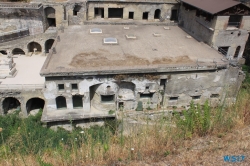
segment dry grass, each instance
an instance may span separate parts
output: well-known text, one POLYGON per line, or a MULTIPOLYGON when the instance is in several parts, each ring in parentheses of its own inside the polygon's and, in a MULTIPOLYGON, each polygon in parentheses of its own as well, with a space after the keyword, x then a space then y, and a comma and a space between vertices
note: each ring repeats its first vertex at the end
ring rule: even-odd
MULTIPOLYGON (((150 122, 150 125, 146 125, 142 128, 132 128, 130 134, 126 136, 122 136, 118 133, 110 138, 104 143, 97 143, 90 137, 88 143, 82 143, 80 148, 71 148, 62 145, 56 149, 52 149, 48 148, 45 152, 35 155, 24 155, 12 153, 8 153, 7 156, 1 156, 0 164, 5 166, 12 165, 22 166, 29 165, 48 165, 58 165, 62 166, 75 165, 131 165, 136 166, 153 165, 157 166, 164 165, 221 165, 229 164, 224 162, 223 157, 225 155, 245 155, 246 157, 245 161, 241 163, 236 163, 231 165, 248 165, 250 153, 250 125, 250 109, 249 105, 250 94, 248 89, 242 89, 239 95, 238 100, 235 105, 225 109, 221 109, 223 116, 216 120, 216 114, 218 114, 218 109, 212 110, 212 113, 215 117, 211 119, 212 124, 207 135, 200 137, 195 132, 191 137, 187 138, 182 137, 178 128, 169 125, 169 121, 162 119, 154 123, 150 122)), ((0 151, 3 151, 4 146, 0 147, 0 151)))

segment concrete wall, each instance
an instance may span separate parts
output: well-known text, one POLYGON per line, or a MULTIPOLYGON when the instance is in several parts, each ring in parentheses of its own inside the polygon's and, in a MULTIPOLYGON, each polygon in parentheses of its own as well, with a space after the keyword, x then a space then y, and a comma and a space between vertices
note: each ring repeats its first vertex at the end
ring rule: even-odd
POLYGON ((216 20, 217 20, 215 16, 210 22, 205 20, 202 16, 198 17, 196 15, 196 10, 184 10, 186 9, 182 6, 180 7, 179 20, 179 24, 189 33, 197 39, 208 44, 209 45, 211 45, 213 34, 213 29, 215 29, 216 20), (212 29, 209 29, 210 28, 212 29))
POLYGON ((27 110, 26 109, 26 105, 29 100, 33 98, 39 98, 43 100, 44 100, 44 96, 42 92, 42 90, 37 90, 33 89, 27 90, 28 89, 24 90, 0 90, 0 114, 2 115, 4 114, 3 107, 3 102, 6 98, 11 97, 15 98, 20 102, 21 106, 21 110, 22 116, 26 117, 28 114, 27 110))
POLYGON ((46 78, 46 88, 44 91, 44 96, 47 102, 46 108, 48 112, 53 112, 57 110, 55 98, 58 96, 62 96, 66 97, 67 103, 67 109, 73 111, 72 102, 72 96, 76 94, 83 95, 83 110, 77 110, 87 114, 96 110, 101 111, 106 113, 111 110, 119 110, 119 103, 123 102, 123 110, 136 110, 139 101, 141 101, 144 109, 150 108, 153 109, 160 106, 165 107, 175 107, 179 108, 188 107, 192 99, 197 103, 203 104, 208 99, 213 106, 224 101, 225 96, 229 101, 234 102, 244 76, 237 67, 229 67, 228 69, 218 70, 219 71, 195 72, 175 73, 157 74, 153 75, 158 78, 154 80, 150 80, 144 76, 137 76, 139 77, 130 76, 122 81, 110 76, 104 76, 100 77, 96 76, 91 77, 62 77, 46 78), (114 101, 110 102, 101 102, 101 95, 114 95, 114 101), (71 83, 77 83, 79 87, 77 91, 71 89, 71 83), (65 84, 65 90, 61 91, 58 90, 58 84, 65 84), (160 83, 160 79, 166 79, 167 81, 164 89, 160 83), (153 96, 144 98, 139 96, 142 94, 151 94, 153 96), (178 100, 171 100, 171 97, 178 97, 178 100), (194 99, 195 96, 200 96, 200 99, 194 99), (210 97, 213 95, 218 97, 210 97))
POLYGON ((125 20, 129 18, 129 12, 134 12, 134 20, 142 20, 143 11, 144 12, 149 12, 148 19, 148 21, 154 21, 154 14, 156 9, 160 9, 161 11, 161 17, 166 20, 169 20, 171 16, 171 10, 174 9, 178 9, 178 7, 174 4, 162 4, 142 3, 122 3, 116 2, 118 3, 113 3, 89 2, 88 5, 88 11, 87 15, 88 15, 87 19, 90 20, 96 19, 95 18, 94 8, 104 8, 104 19, 108 19, 108 8, 123 8, 123 19, 125 19, 125 20))

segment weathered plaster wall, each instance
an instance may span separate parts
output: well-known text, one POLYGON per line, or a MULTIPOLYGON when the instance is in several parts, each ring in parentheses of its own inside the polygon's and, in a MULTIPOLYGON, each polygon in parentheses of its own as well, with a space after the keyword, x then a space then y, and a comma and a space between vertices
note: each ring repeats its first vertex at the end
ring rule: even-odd
POLYGON ((148 17, 148 21, 154 21, 154 14, 156 9, 160 9, 161 11, 161 17, 166 20, 169 20, 171 17, 171 10, 174 9, 179 9, 177 8, 179 7, 174 4, 162 4, 142 3, 120 3, 118 2, 114 3, 90 2, 88 4, 88 20, 92 20, 96 18, 95 17, 94 8, 104 8, 104 19, 108 19, 108 8, 123 8, 123 19, 128 19, 129 17, 129 12, 134 12, 134 20, 142 20, 143 11, 144 12, 149 12, 148 17))
POLYGON ((213 36, 213 30, 215 28, 216 18, 215 16, 210 22, 205 20, 201 15, 201 17, 197 17, 196 14, 196 10, 184 10, 186 9, 182 6, 180 7, 179 20, 179 24, 187 31, 193 36, 197 39, 206 43, 209 45, 211 45, 211 41, 213 36), (208 29, 211 28, 213 28, 212 29, 208 29))

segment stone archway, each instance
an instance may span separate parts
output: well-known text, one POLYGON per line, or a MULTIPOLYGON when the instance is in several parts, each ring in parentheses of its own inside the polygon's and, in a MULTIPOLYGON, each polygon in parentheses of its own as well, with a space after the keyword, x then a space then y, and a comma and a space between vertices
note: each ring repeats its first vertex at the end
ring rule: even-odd
POLYGON ((34 113, 34 114, 38 112, 39 110, 44 108, 45 101, 43 99, 35 97, 36 98, 33 98, 29 99, 26 103, 26 109, 28 114, 32 113, 30 112, 33 111, 34 113))
POLYGON ((45 52, 48 53, 49 53, 49 51, 52 47, 53 44, 55 40, 53 39, 48 39, 45 43, 45 52))
POLYGON ((160 19, 161 11, 160 9, 156 9, 154 15, 154 19, 160 19))
POLYGON ((17 99, 13 97, 8 97, 4 99, 2 103, 2 105, 4 113, 5 114, 9 113, 16 110, 20 110, 21 106, 21 104, 18 99, 17 99))
POLYGON ((16 48, 12 50, 12 54, 15 55, 25 55, 25 53, 22 49, 18 48, 16 48))
POLYGON ((42 52, 42 48, 40 44, 36 42, 30 42, 27 47, 28 47, 28 52, 34 52, 32 53, 36 52, 38 53, 42 52))

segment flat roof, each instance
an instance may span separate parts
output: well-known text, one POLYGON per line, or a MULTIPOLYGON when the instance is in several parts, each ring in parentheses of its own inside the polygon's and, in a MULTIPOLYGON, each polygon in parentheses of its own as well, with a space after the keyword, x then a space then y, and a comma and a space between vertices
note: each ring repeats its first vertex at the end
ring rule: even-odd
POLYGON ((232 0, 181 0, 184 2, 195 7, 205 11, 209 13, 214 14, 227 9, 237 5, 242 3, 232 0))
POLYGON ((81 26, 69 26, 64 32, 59 34, 60 40, 55 47, 56 53, 48 55, 40 74, 44 76, 82 75, 105 74, 152 72, 164 72, 170 69, 166 67, 185 66, 197 66, 197 60, 200 66, 207 64, 214 65, 214 61, 218 63, 224 63, 224 56, 209 46, 192 38, 185 32, 177 26, 171 26, 169 30, 164 29, 164 26, 146 25, 130 25, 128 30, 124 29, 124 25, 83 25, 81 26), (108 37, 116 38, 118 40, 118 44, 104 44, 103 39, 108 37), (102 29, 102 34, 90 34, 90 28, 98 28, 102 29), (125 35, 135 35, 137 39, 127 39, 125 35))

